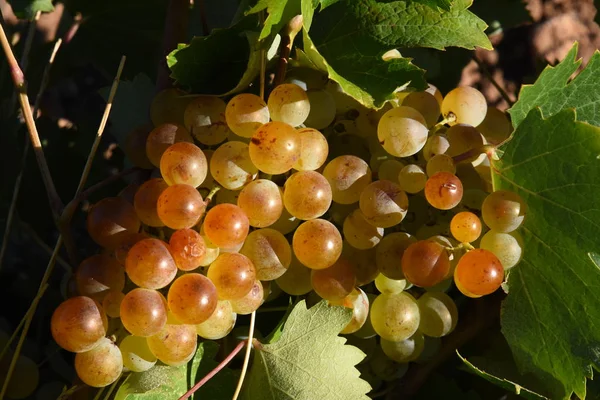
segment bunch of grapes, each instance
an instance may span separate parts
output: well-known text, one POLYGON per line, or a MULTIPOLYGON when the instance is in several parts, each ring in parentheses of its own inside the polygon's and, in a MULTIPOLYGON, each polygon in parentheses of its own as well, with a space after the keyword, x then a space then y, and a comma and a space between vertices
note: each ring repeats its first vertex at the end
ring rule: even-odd
POLYGON ((243 92, 225 102, 214 96, 184 97, 176 88, 163 91, 154 98, 150 112, 153 127, 140 127, 129 135, 124 151, 136 166, 153 170, 151 179, 136 187, 135 195, 107 198, 90 207, 86 230, 103 251, 84 260, 74 274, 78 295, 65 301, 55 310, 51 323, 53 337, 62 348, 75 353, 75 368, 82 381, 97 388, 113 383, 124 371, 143 372, 160 362, 173 366, 186 364, 195 354, 198 338, 218 340, 232 332, 237 316, 255 312, 276 286, 287 294, 352 309, 352 321, 340 332, 371 356, 369 363, 359 366, 364 378, 376 386, 378 380, 401 377, 411 361, 427 360, 439 346, 439 338, 451 333, 459 315, 452 296, 480 297, 498 290, 507 271, 518 263, 522 254, 522 241, 516 229, 522 224, 527 207, 516 193, 491 190, 490 164, 485 150, 507 139, 512 131, 505 113, 487 106, 484 97, 475 89, 461 86, 444 96, 433 86, 422 92, 401 92, 380 110, 367 109, 342 92, 339 86, 316 71, 298 67, 290 72, 286 82, 272 89, 267 102, 254 94, 243 92))

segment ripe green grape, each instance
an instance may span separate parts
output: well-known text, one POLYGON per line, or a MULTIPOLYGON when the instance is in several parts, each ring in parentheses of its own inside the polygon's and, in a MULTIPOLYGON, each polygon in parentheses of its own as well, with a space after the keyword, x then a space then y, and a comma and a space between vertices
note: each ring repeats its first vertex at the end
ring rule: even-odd
POLYGON ((256 131, 251 140, 249 147, 249 153, 252 163, 261 171, 267 174, 281 174, 290 170, 298 160, 300 156, 301 143, 300 134, 290 125, 284 122, 274 121, 263 125, 256 131))
MULTIPOLYGON (((453 157, 458 156, 469 151, 474 151, 481 148, 484 144, 484 138, 477 130, 477 129, 469 125, 463 124, 458 124, 449 128, 446 133, 450 146, 447 151, 448 155, 453 157)), ((476 161, 481 154, 474 154, 471 156, 460 161, 464 163, 476 161)))
POLYGON ((137 288, 126 294, 121 303, 121 308, 120 312, 122 325, 132 334, 137 336, 146 337, 151 336, 159 332, 165 326, 167 319, 167 303, 164 297, 158 291, 149 289, 137 288))
POLYGON ((295 256, 293 256, 290 264, 286 271, 279 277, 275 281, 280 288, 287 294, 299 296, 309 293, 312 289, 311 276, 311 269, 301 264, 295 256))
POLYGON ((303 124, 309 115, 311 109, 311 105, 306 91, 299 86, 290 83, 281 84, 274 88, 269 97, 267 103, 271 118, 274 121, 283 122, 292 126, 297 126, 303 124))
POLYGON ((416 333, 420 322, 419 309, 416 300, 409 294, 405 292, 395 294, 381 294, 374 300, 370 315, 370 319, 375 332, 383 339, 391 341, 399 341, 407 339, 416 333))
POLYGON ((517 230, 509 233, 504 233, 493 230, 489 230, 482 238, 480 244, 480 248, 492 252, 500 261, 505 271, 511 269, 521 260, 523 253, 523 244, 521 236, 517 230))
POLYGON ((435 208, 442 210, 448 210, 457 206, 462 199, 463 191, 462 183, 459 178, 455 175, 448 172, 438 172, 433 175, 427 180, 424 191, 428 203, 435 208))
POLYGON ((188 273, 177 278, 170 287, 167 298, 169 310, 172 312, 173 316, 184 324, 198 324, 207 320, 214 311, 216 307, 218 299, 217 290, 214 284, 205 276, 197 273, 188 273))
POLYGON ((356 209, 345 220, 343 226, 344 239, 352 246, 358 249, 369 249, 375 247, 381 240, 384 234, 384 229, 377 227, 370 223, 360 209, 356 209))
POLYGON ((230 302, 226 300, 220 300, 217 305, 217 307, 209 319, 202 323, 195 326, 197 335, 205 339, 214 340, 220 339, 228 335, 234 327, 237 318, 237 314, 233 310, 230 302))
POLYGON ((419 331, 428 336, 435 337, 442 337, 447 335, 453 331, 457 323, 458 317, 458 311, 455 303, 448 295, 443 292, 425 292, 417 301, 419 308, 421 318, 420 320, 419 331))
POLYGON ((505 141, 509 137, 513 130, 512 125, 506 113, 494 107, 488 107, 485 119, 477 126, 477 130, 485 137, 488 142, 494 145, 497 145, 505 141))
POLYGON ((450 227, 452 235, 455 239, 462 243, 471 243, 478 239, 481 233, 482 225, 478 216, 470 212, 460 212, 453 217, 451 221, 450 227))
POLYGON ((205 242, 201 235, 197 231, 190 229, 180 229, 173 233, 169 241, 169 249, 178 269, 182 271, 191 271, 199 267, 206 254, 207 250, 205 242))
POLYGON ((141 125, 132 130, 125 139, 125 142, 123 146, 123 150, 128 159, 132 162, 132 164, 140 168, 147 169, 151 169, 155 167, 150 161, 146 153, 146 145, 147 139, 152 129, 152 125, 141 125))
POLYGON ((357 249, 345 241, 343 244, 342 255, 353 264, 355 270, 356 280, 356 286, 361 286, 366 285, 374 281, 379 272, 375 260, 375 249, 367 249, 365 250, 357 249))
POLYGON ((454 121, 450 122, 450 125, 461 124, 467 124, 473 126, 479 125, 485 118, 487 110, 487 105, 486 100, 482 93, 471 87, 458 87, 449 92, 444 98, 441 106, 442 114, 446 119, 451 113, 456 117, 454 121))
POLYGON ((197 346, 197 339, 196 330, 194 325, 178 324, 171 324, 167 323, 160 332, 147 338, 147 343, 150 350, 156 357, 159 360, 165 364, 175 367, 186 364, 195 354, 197 346))
POLYGON ((440 109, 440 105, 433 94, 423 91, 425 92, 414 92, 407 95, 402 102, 402 106, 410 107, 418 111, 425 119, 427 127, 431 127, 436 124, 440 116, 441 111, 440 109))
POLYGON ((106 315, 101 306, 91 298, 83 296, 78 296, 66 300, 59 305, 54 312, 51 319, 51 330, 53 338, 59 346, 68 351, 78 353, 84 352, 94 348, 105 335, 108 328, 108 323, 106 315))
POLYGON ((279 187, 271 181, 266 179, 258 179, 247 184, 241 191, 237 200, 237 204, 244 212, 247 215, 250 225, 257 228, 263 228, 272 225, 281 217, 283 210, 283 201, 279 187))
POLYGON ((293 168, 297 170, 316 170, 322 166, 326 160, 329 153, 329 146, 327 140, 322 133, 315 129, 311 128, 303 128, 298 130, 300 145, 300 153, 297 161, 293 164, 293 168))
POLYGON ((120 291, 124 288, 125 282, 124 268, 113 258, 102 254, 98 254, 90 257, 81 262, 75 273, 75 278, 79 294, 90 297, 100 302, 108 292, 112 290, 120 291))
POLYGON ((248 93, 243 93, 237 95, 230 100, 227 104, 225 112, 226 121, 229 128, 237 135, 247 138, 251 138, 256 130, 264 124, 269 122, 270 118, 269 110, 266 103, 258 96, 248 93))
POLYGON ((318 90, 309 90, 306 92, 310 105, 310 111, 304 123, 306 126, 317 129, 322 129, 327 127, 335 120, 336 108, 334 100, 330 93, 322 89, 318 90))
POLYGON ((149 133, 146 143, 146 153, 148 158, 153 165, 158 168, 160 167, 160 161, 163 154, 170 146, 176 143, 183 142, 193 143, 193 140, 189 132, 181 125, 170 123, 164 123, 157 126, 149 133))
POLYGON ((414 194, 422 191, 425 187, 427 180, 427 176, 424 170, 419 166, 415 164, 409 164, 402 168, 399 174, 397 179, 402 190, 408 193, 414 194))
POLYGON ((288 241, 283 234, 273 229, 258 229, 249 234, 240 251, 240 253, 248 257, 255 266, 257 279, 265 281, 269 281, 278 278, 285 273, 291 262, 292 258, 292 252, 288 241))
POLYGON ((157 213, 161 221, 168 227, 172 229, 181 229, 190 228, 196 225, 205 211, 206 205, 200 194, 194 187, 184 184, 176 184, 170 186, 163 191, 158 198, 157 203, 157 213))
POLYGON ((131 234, 139 231, 141 224, 133 206, 124 199, 117 197, 110 197, 102 200, 92 206, 87 217, 87 230, 92 239, 101 246, 111 248, 118 246, 121 241, 131 234))
POLYGON ((211 265, 208 271, 207 276, 213 283, 217 290, 219 299, 230 300, 242 298, 250 291, 256 279, 256 270, 253 264, 249 258, 242 254, 234 253, 221 253, 211 265))
POLYGON ((250 291, 243 297, 239 299, 234 300, 230 300, 233 312, 239 315, 245 315, 250 314, 258 309, 264 300, 264 293, 263 286, 260 280, 256 280, 253 285, 250 291))
POLYGON ((367 163, 363 160, 355 156, 347 155, 341 156, 334 159, 327 164, 323 172, 323 176, 328 180, 332 190, 333 201, 343 204, 351 204, 359 201, 361 193, 368 184, 371 183, 371 171, 367 163))
POLYGON ((143 183, 135 193, 133 204, 137 215, 143 224, 154 227, 161 227, 165 225, 158 216, 157 207, 157 202, 159 197, 166 188, 168 188, 168 184, 161 178, 153 178, 143 183))
MULTIPOLYGON (((352 309, 352 318, 348 324, 343 328, 340 334, 349 334, 357 332, 365 323, 368 318, 369 308, 369 300, 364 291, 359 288, 354 288, 352 292, 340 300, 328 301, 332 305, 340 305, 352 309)), ((313 272, 319 272, 318 270, 313 272)))
MULTIPOLYGON (((386 112, 381 118, 378 125, 377 132, 378 139, 386 151, 396 157, 407 157, 415 154, 423 148, 427 140, 428 130, 424 120, 415 119, 404 110, 410 107, 397 107, 386 112)), ((415 113, 419 114, 415 109, 415 113)))
POLYGON ((146 338, 132 335, 127 335, 121 342, 119 346, 122 355, 124 367, 133 372, 143 372, 152 368, 156 363, 157 359, 148 346, 146 338))
POLYGON ((400 280, 404 279, 404 275, 401 264, 402 257, 407 248, 412 244, 416 242, 416 238, 405 232, 396 232, 384 236, 380 243, 377 247, 375 257, 376 264, 381 274, 392 280, 400 280))
POLYGON ((375 279, 375 285, 377 289, 380 293, 389 294, 400 293, 405 289, 407 285, 407 281, 405 279, 401 279, 397 280, 391 279, 380 273, 375 279))
POLYGON ((150 238, 137 242, 130 250, 127 256, 125 269, 130 280, 138 286, 150 289, 160 289, 170 284, 177 273, 177 266, 170 252, 168 244, 158 239, 150 238))
POLYGON ((249 222, 248 218, 242 209, 236 205, 225 203, 217 205, 211 209, 206 215, 203 225, 204 232, 211 242, 222 248, 231 248, 242 244, 248 235, 249 229, 249 222))
MULTIPOLYGON (((374 338, 377 334, 373 328, 370 317, 369 319, 368 317, 363 325, 360 329, 353 333, 353 336, 364 339, 374 338)), ((369 304, 369 316, 372 309, 373 303, 377 296, 377 295, 371 293, 367 293, 367 297, 369 304)), ((369 354, 366 356, 368 357, 371 355, 369 354)))
POLYGON ((408 208, 408 198, 405 192, 396 184, 391 181, 384 180, 381 180, 370 183, 361 193, 359 203, 360 209, 368 222, 377 227, 384 228, 388 228, 399 224, 406 215, 408 208))
POLYGON ((476 249, 468 252, 461 257, 454 272, 454 281, 457 287, 465 296, 475 298, 483 296, 494 292, 499 288, 504 278, 504 270, 500 261, 492 252, 482 249, 476 249))
POLYGON ((450 146, 450 143, 446 135, 440 134, 435 134, 429 137, 422 151, 424 160, 428 161, 434 156, 440 154, 445 154, 448 150, 450 146))
POLYGON ((443 100, 443 96, 440 90, 435 86, 431 84, 428 84, 428 88, 424 91, 433 95, 436 100, 441 108, 443 100))
POLYGON ((404 340, 398 341, 389 341, 381 338, 380 344, 381 348, 386 356, 399 363, 405 363, 413 361, 419 357, 424 348, 424 337, 422 333, 416 332, 414 335, 404 340))
POLYGON ((410 245, 405 251, 402 257, 402 270, 407 280, 413 284, 420 287, 428 287, 436 285, 447 277, 450 270, 450 262, 448 253, 444 247, 435 241, 429 240, 422 240, 410 245))
POLYGON ((341 256, 333 265, 325 269, 313 270, 311 274, 311 281, 314 290, 321 298, 332 301, 339 301, 343 299, 351 293, 355 286, 356 282, 355 270, 351 262, 341 256))
POLYGON ((432 157, 427 163, 426 168, 426 172, 428 176, 431 176, 438 172, 448 172, 454 174, 456 173, 456 167, 453 158, 445 154, 439 154, 432 157))
POLYGON ((258 169, 253 163, 250 158, 249 148, 248 144, 237 141, 223 143, 213 154, 210 161, 210 172, 214 179, 222 186, 226 189, 233 190, 239 190, 258 176, 258 169))
POLYGON ((82 353, 78 353, 75 357, 74 364, 78 377, 86 384, 93 387, 104 387, 109 385, 116 381, 121 375, 123 368, 123 360, 119 347, 108 338, 103 338, 96 347, 88 351, 82 353))
POLYGON ((166 183, 170 185, 177 184, 187 184, 194 187, 200 186, 206 178, 208 171, 208 166, 206 158, 201 149, 192 143, 181 142, 171 145, 163 154, 160 161, 160 171, 162 176, 166 183))
POLYGON ((155 95, 150 106, 150 117, 154 126, 158 126, 165 123, 175 123, 183 125, 183 113, 187 105, 191 101, 189 97, 184 97, 186 92, 173 88, 163 90, 155 95))
POLYGON ((331 223, 322 219, 314 219, 302 223, 296 230, 294 234, 292 243, 294 253, 300 262, 311 269, 322 269, 327 268, 334 264, 341 255, 342 247, 342 238, 337 228, 331 223))
POLYGON ((226 121, 225 113, 226 105, 220 98, 213 96, 198 96, 187 105, 184 114, 184 124, 188 131, 201 143, 207 145, 215 145, 221 143, 227 138, 229 131, 226 121))
POLYGON ((300 171, 291 175, 285 182, 283 200, 285 207, 291 215, 302 220, 308 220, 317 218, 326 213, 332 203, 332 191, 329 183, 325 177, 319 173, 314 171, 300 171))
POLYGON ((400 171, 404 168, 405 164, 395 159, 389 159, 384 161, 379 165, 378 170, 378 180, 385 180, 397 183, 400 171))
POLYGON ((102 301, 102 307, 108 317, 113 318, 120 318, 120 305, 122 301, 125 296, 121 291, 112 290, 107 292, 102 301))
POLYGON ((490 229, 500 232, 507 233, 511 232, 517 229, 523 222, 527 211, 527 207, 521 196, 514 192, 506 191, 496 191, 487 196, 482 205, 482 216, 485 223, 490 229))

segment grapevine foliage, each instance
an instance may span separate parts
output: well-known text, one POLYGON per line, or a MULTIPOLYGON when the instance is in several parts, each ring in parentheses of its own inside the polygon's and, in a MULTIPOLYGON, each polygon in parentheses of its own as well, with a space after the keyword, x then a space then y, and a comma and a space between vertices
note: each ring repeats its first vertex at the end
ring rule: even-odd
POLYGON ((50 12, 54 10, 54 7, 51 0, 11 0, 9 2, 15 15, 20 18, 25 18, 30 19, 34 17, 37 12, 50 12))

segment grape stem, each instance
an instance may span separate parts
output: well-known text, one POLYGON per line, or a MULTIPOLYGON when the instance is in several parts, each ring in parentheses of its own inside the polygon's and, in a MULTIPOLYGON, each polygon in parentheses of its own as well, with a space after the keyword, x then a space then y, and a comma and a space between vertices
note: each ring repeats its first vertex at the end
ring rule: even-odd
POLYGON ((250 324, 244 361, 241 372, 235 392, 231 400, 237 400, 242 388, 243 383, 247 370, 249 364, 250 354, 252 347, 256 316, 256 311, 252 311, 251 317, 250 324))
POLYGON ((222 188, 218 186, 214 186, 205 198, 205 202, 207 206, 212 200, 212 199, 217 192, 222 188))
POLYGON ((507 103, 510 109, 514 104, 514 100, 513 102, 508 94, 493 77, 488 69, 483 62, 479 59, 475 53, 472 56, 472 58, 478 66, 480 70, 498 91, 502 97, 507 103))
POLYGON ((225 359, 203 378, 187 392, 178 399, 180 400, 184 400, 190 397, 201 387, 228 364, 243 348, 248 343, 245 341, 241 341, 225 359))
POLYGON ((447 116, 445 116, 443 120, 439 122, 430 129, 430 135, 437 133, 440 129, 444 128, 446 124, 453 122, 457 119, 454 113, 450 112, 447 116))
POLYGON ((284 27, 281 32, 281 41, 279 49, 279 58, 277 72, 274 81, 274 86, 280 85, 284 81, 288 64, 289 58, 295 37, 301 31, 303 24, 303 19, 302 15, 297 15, 290 20, 284 27))
POLYGON ((469 159, 473 157, 476 157, 484 153, 490 158, 497 147, 495 145, 487 144, 475 149, 471 149, 461 154, 452 157, 455 164, 457 164, 461 162, 469 159))
MULTIPOLYGON (((41 16, 41 11, 37 11, 33 19, 29 21, 29 24, 26 39, 20 61, 21 66, 23 71, 26 71, 29 59, 29 56, 33 42, 36 30, 37 24, 41 16)), ((17 93, 15 92, 12 97, 10 103, 10 111, 14 110, 15 105, 17 98, 17 93)), ((35 115, 35 112, 32 114, 35 115)))

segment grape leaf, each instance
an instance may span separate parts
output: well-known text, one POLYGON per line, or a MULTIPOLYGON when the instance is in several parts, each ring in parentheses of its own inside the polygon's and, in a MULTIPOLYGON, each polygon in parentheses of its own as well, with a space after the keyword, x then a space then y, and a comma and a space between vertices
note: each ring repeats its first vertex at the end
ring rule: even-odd
POLYGON ((600 76, 600 54, 597 50, 589 61, 588 66, 569 83, 570 77, 577 71, 581 64, 581 60, 577 60, 578 43, 575 43, 573 47, 562 62, 555 67, 548 66, 540 75, 534 85, 524 85, 520 91, 519 100, 509 111, 514 126, 517 127, 525 118, 531 109, 539 107, 544 117, 552 115, 566 108, 577 108, 577 119, 600 127, 600 109, 598 105, 600 101, 600 90, 597 90, 597 83, 600 76))
POLYGON ((275 343, 256 345, 253 363, 244 392, 245 399, 271 399, 318 400, 341 399, 345 400, 360 399, 369 399, 365 394, 371 390, 369 384, 359 378, 359 372, 354 366, 364 358, 364 353, 355 347, 344 345, 346 339, 337 335, 351 319, 351 310, 343 307, 329 307, 324 300, 308 310, 305 301, 301 301, 294 307, 287 320, 280 338, 275 343))
POLYGON ((450 8, 453 2, 453 0, 416 0, 414 1, 419 2, 428 6, 435 9, 438 7, 444 10, 450 10, 450 8))
POLYGON ((43 12, 50 12, 54 10, 54 7, 51 0, 10 0, 9 2, 15 15, 19 18, 32 19, 38 11, 43 12))
POLYGON ((259 37, 259 41, 279 32, 288 21, 295 16, 301 13, 300 0, 260 0, 254 7, 247 12, 247 14, 253 14, 266 9, 268 13, 259 37))
MULTIPOLYGON (((519 124, 511 139, 501 149, 504 153, 501 159, 493 162, 493 176, 495 189, 507 189, 519 193, 528 205, 527 217, 521 230, 526 251, 520 264, 512 270, 508 280, 511 292, 503 303, 501 317, 502 329, 522 373, 532 372, 544 383, 553 399, 568 398, 573 391, 581 398, 585 397, 586 385, 585 378, 592 378, 592 366, 600 367, 600 270, 591 261, 589 254, 600 249, 600 209, 598 201, 600 190, 600 128, 578 121, 573 109, 565 109, 543 120, 541 109, 534 108, 519 124)), ((565 104, 565 96, 555 86, 546 86, 544 91, 536 87, 539 82, 530 90, 538 90, 538 99, 548 98, 545 92, 550 91, 556 101, 565 104)), ((548 83, 542 75, 541 82, 548 83)), ((577 78, 571 85, 576 86, 577 78)))

